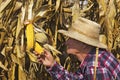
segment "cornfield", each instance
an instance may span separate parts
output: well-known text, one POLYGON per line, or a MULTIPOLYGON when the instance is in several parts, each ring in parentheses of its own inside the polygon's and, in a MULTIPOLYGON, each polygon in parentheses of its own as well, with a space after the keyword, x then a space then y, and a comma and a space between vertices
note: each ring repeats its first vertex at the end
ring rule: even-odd
POLYGON ((68 28, 75 19, 80 16, 87 18, 100 24, 101 25, 100 36, 100 41, 107 45, 108 46, 108 50, 113 53, 118 60, 120 60, 120 0, 0 0, 0 80, 52 80, 51 76, 46 72, 45 67, 41 64, 37 63, 34 54, 33 55, 30 51, 30 47, 31 48, 35 47, 35 43, 37 42, 43 44, 47 43, 51 45, 48 45, 44 46, 52 50, 53 54, 56 60, 68 70, 71 71, 75 71, 79 64, 79 62, 73 57, 71 57, 75 59, 71 59, 66 53, 65 55, 65 49, 66 49, 63 43, 65 42, 65 38, 67 38, 63 35, 58 33, 59 28, 60 29, 68 29, 68 28), (32 28, 28 28, 28 24, 32 24, 32 28))

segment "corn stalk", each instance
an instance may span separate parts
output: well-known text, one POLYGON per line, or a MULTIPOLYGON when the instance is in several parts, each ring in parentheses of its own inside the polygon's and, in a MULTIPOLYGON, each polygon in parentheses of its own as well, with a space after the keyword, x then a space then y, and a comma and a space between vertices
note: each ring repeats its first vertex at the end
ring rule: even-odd
MULTIPOLYGON (((116 58, 120 59, 120 0, 0 0, 0 79, 5 80, 53 80, 50 76, 45 70, 43 65, 39 64, 36 62, 32 61, 30 56, 34 57, 34 55, 29 52, 26 47, 27 47, 27 41, 26 30, 27 24, 32 23, 34 26, 34 31, 35 37, 34 35, 34 40, 40 43, 42 42, 44 43, 49 42, 49 44, 63 53, 63 55, 60 55, 53 51, 53 54, 58 62, 62 64, 66 69, 70 71, 74 71, 77 70, 73 67, 78 67, 79 63, 74 57, 69 57, 65 54, 64 53, 65 47, 62 43, 65 41, 65 37, 57 32, 60 29, 67 29, 71 24, 71 22, 75 20, 79 16, 85 17, 95 21, 101 24, 101 35, 100 40, 108 46, 109 51, 113 52, 113 53, 116 57, 116 58), (45 35, 47 35, 48 39, 49 40, 46 40, 45 35), (44 33, 44 38, 43 35, 41 37, 41 33, 44 33)), ((50 48, 52 47, 48 46, 46 46, 50 48)), ((33 45, 34 47, 34 42, 33 45)))

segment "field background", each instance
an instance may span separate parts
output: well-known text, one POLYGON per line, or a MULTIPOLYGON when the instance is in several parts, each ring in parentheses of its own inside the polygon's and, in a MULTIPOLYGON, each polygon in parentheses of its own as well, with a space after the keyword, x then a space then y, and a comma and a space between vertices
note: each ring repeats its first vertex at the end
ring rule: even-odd
MULTIPOLYGON (((32 58, 30 58, 30 54, 28 54, 26 47, 26 32, 25 34, 26 28, 26 24, 31 22, 34 26, 35 35, 37 33, 45 33, 45 35, 49 36, 49 42, 50 40, 52 46, 62 52, 62 55, 55 53, 53 54, 59 63, 64 66, 67 70, 71 71, 75 71, 80 63, 75 59, 77 58, 72 57, 73 58, 71 61, 71 57, 68 57, 69 56, 65 54, 65 48, 64 44, 63 44, 66 38, 66 37, 60 34, 58 34, 58 30, 61 29, 68 29, 68 28, 75 19, 79 16, 87 18, 96 22, 100 24, 101 25, 100 36, 100 41, 107 45, 110 52, 112 52, 117 59, 120 60, 120 0, 0 0, 0 80, 52 80, 52 79, 49 74, 45 71, 45 67, 42 65, 32 61, 32 58)), ((36 37, 43 39, 43 36, 39 37, 36 37)))

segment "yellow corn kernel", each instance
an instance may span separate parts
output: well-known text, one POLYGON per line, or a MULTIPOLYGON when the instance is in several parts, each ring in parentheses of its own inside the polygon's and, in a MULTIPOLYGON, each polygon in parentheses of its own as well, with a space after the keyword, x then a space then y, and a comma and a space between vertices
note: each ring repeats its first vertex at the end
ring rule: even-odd
POLYGON ((37 42, 35 42, 35 51, 39 54, 41 55, 44 51, 44 48, 37 42))
POLYGON ((27 48, 29 51, 32 47, 33 49, 34 43, 34 28, 33 24, 29 23, 31 24, 28 24, 26 28, 26 32, 27 44, 27 48))

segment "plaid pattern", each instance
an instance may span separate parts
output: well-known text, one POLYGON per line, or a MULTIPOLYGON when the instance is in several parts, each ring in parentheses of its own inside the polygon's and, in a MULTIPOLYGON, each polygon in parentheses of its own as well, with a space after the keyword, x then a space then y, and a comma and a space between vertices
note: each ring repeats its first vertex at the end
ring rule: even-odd
MULTIPOLYGON (((54 64, 54 66, 46 70, 50 73, 54 80, 93 80, 94 71, 95 55, 95 49, 93 50, 89 53, 85 59, 81 64, 79 70, 78 68, 77 72, 73 73, 70 73, 66 70, 60 65, 57 63, 54 64)), ((110 53, 105 50, 100 49, 99 52, 98 60, 97 75, 97 80, 120 80, 120 64, 114 56, 110 53)))

